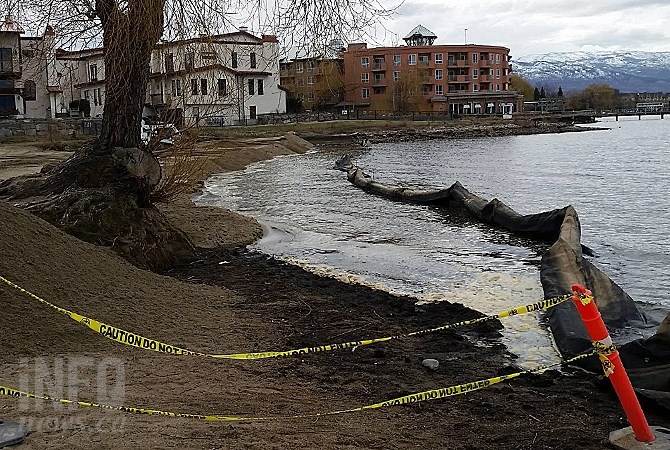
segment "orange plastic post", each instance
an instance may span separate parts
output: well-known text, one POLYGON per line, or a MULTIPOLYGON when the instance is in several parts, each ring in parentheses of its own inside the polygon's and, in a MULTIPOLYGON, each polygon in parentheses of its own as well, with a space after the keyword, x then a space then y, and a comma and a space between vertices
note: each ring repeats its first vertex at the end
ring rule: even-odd
MULTIPOLYGON (((651 430, 620 358, 618 351, 614 351, 606 356, 613 366, 613 372, 608 376, 611 382, 637 440, 643 442, 654 442, 655 437, 651 430)), ((594 301, 583 302, 584 296, 592 297, 592 293, 580 284, 576 284, 571 287, 574 294, 572 298, 591 338, 594 343, 599 343, 606 347, 612 345, 612 340, 594 301)))

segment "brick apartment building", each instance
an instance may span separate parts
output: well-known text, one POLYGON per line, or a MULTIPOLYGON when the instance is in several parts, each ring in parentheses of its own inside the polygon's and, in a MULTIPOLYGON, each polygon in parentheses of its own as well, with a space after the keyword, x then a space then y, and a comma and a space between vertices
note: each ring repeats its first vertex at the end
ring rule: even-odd
POLYGON ((509 51, 507 47, 482 45, 432 45, 437 37, 420 24, 405 37, 406 46, 369 48, 365 43, 349 44, 347 51, 343 53, 345 78, 344 82, 345 100, 342 105, 354 110, 381 111, 450 113, 455 115, 470 114, 507 114, 521 110, 523 97, 509 90, 509 77, 511 70, 509 51))
POLYGON ((331 109, 344 99, 344 79, 343 62, 342 58, 318 56, 320 57, 297 58, 292 60, 285 60, 280 62, 280 85, 287 93, 287 103, 289 104, 293 101, 295 105, 300 105, 305 110, 326 110, 331 109))

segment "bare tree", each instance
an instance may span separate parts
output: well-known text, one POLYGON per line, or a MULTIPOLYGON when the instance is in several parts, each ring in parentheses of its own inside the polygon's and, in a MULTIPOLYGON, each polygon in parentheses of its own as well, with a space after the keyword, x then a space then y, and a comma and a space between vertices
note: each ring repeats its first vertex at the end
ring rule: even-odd
POLYGON ((150 72, 149 65, 152 51, 160 40, 188 39, 201 33, 212 34, 229 31, 233 24, 254 26, 258 32, 277 35, 288 48, 321 48, 333 37, 360 37, 361 33, 391 12, 375 0, 258 0, 254 2, 231 0, 9 0, 8 5, 28 29, 37 30, 53 26, 60 47, 77 49, 104 45, 106 99, 101 133, 98 139, 86 145, 66 162, 40 175, 0 183, 0 198, 25 199, 22 204, 50 222, 83 239, 113 247, 136 263, 155 268, 164 267, 190 251, 191 245, 183 234, 173 228, 151 203, 150 193, 159 183, 161 176, 160 164, 140 139, 140 128, 150 72))
POLYGON ((402 74, 400 78, 393 84, 393 110, 405 114, 414 110, 420 97, 419 92, 424 74, 422 69, 412 68, 411 69, 402 74))

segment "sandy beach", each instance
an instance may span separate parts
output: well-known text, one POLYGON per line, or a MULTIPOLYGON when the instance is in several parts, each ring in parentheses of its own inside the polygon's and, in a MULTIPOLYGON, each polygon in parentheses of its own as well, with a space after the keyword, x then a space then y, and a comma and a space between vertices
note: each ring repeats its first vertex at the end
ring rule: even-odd
MULTIPOLYGON (((0 316, 0 385, 96 403, 104 390, 112 404, 194 414, 212 414, 279 419, 245 422, 210 422, 194 419, 131 414, 34 400, 0 397, 0 418, 26 422, 32 431, 20 448, 312 448, 329 449, 390 448, 509 449, 606 449, 608 433, 628 425, 606 379, 570 368, 519 377, 476 392, 438 400, 321 417, 289 418, 284 417, 354 408, 429 389, 436 389, 519 371, 514 357, 497 341, 499 322, 452 330, 351 349, 264 360, 223 360, 204 357, 166 355, 124 346, 103 338, 6 284, 0 283, 3 310, 0 316), (435 371, 421 364, 426 357, 440 361, 435 371)), ((78 240, 13 205, 0 201, 0 275, 48 301, 81 314, 157 340, 204 353, 225 353, 279 350, 399 334, 482 316, 462 305, 445 302, 417 305, 415 300, 319 276, 244 248, 263 234, 257 221, 225 209, 196 207, 184 196, 159 208, 199 249, 198 259, 159 274, 137 268, 108 249, 78 240)), ((240 170, 248 164, 282 154, 305 152, 308 148, 298 137, 222 138, 199 146, 198 154, 207 160, 207 173, 240 170)), ((38 171, 42 165, 64 160, 71 154, 44 150, 34 144, 0 144, 0 179, 38 171)), ((663 411, 648 410, 651 424, 670 426, 663 411)))

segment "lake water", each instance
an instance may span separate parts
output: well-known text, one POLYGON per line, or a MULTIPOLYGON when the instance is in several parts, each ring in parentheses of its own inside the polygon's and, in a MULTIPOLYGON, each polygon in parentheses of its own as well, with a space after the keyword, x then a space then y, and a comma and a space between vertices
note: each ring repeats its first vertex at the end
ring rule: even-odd
MULTIPOLYGON (((581 218, 583 242, 598 254, 592 261, 637 300, 663 310, 670 310, 670 245, 667 240, 670 223, 670 120, 652 117, 600 121, 597 125, 609 130, 576 133, 379 144, 363 150, 324 145, 315 153, 280 157, 249 166, 246 170, 211 177, 197 203, 221 206, 253 216, 267 227, 266 237, 251 248, 321 271, 424 299, 456 301, 489 314, 544 298, 539 279, 539 263, 542 247, 462 217, 454 217, 435 207, 403 204, 365 193, 348 182, 344 173, 332 169, 336 157, 354 151, 354 162, 380 182, 430 188, 448 187, 456 181, 486 199, 497 197, 520 213, 533 213, 573 204, 581 218)), ((538 324, 538 317, 530 315, 506 319, 503 342, 529 364, 556 360, 549 333, 538 324)))

